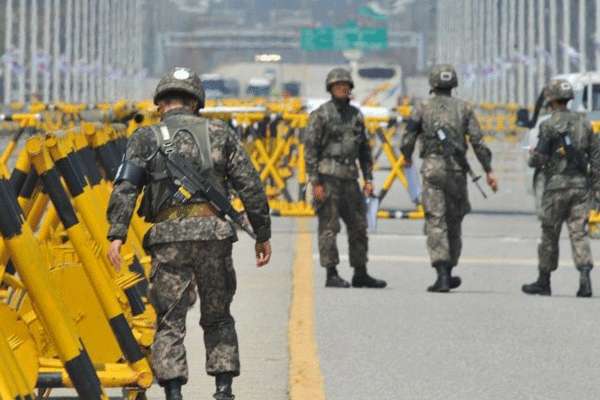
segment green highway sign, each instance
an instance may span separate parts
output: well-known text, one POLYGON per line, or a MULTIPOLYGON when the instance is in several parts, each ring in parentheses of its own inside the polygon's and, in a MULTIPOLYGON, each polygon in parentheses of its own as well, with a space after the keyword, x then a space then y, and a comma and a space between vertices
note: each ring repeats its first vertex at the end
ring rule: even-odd
POLYGON ((378 27, 360 27, 353 20, 344 26, 338 27, 305 28, 301 30, 301 48, 306 51, 341 51, 354 49, 363 50, 378 50, 387 49, 388 43, 387 29, 378 27))

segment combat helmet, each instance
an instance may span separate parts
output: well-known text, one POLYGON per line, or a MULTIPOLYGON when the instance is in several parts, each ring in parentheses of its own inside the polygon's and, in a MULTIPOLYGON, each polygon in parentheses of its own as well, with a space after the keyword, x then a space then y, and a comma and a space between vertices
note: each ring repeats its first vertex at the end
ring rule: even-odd
POLYGON ((192 96, 198 100, 199 104, 199 108, 203 108, 205 101, 205 94, 203 86, 199 76, 196 73, 189 69, 184 67, 174 67, 166 74, 161 78, 156 88, 154 95, 154 103, 157 104, 161 96, 162 96, 169 92, 183 92, 192 96))
POLYGON ((574 91, 572 85, 568 81, 560 79, 556 79, 558 80, 553 80, 548 83, 544 91, 545 99, 547 103, 557 100, 570 100, 574 98, 574 91))
POLYGON ((457 74, 453 66, 449 64, 438 64, 433 67, 429 75, 429 84, 432 89, 452 89, 458 86, 458 79, 457 74))
POLYGON ((332 85, 336 83, 343 82, 348 83, 353 90, 354 86, 354 82, 351 75, 350 71, 344 68, 338 67, 331 70, 328 74, 326 80, 326 90, 330 92, 332 85))

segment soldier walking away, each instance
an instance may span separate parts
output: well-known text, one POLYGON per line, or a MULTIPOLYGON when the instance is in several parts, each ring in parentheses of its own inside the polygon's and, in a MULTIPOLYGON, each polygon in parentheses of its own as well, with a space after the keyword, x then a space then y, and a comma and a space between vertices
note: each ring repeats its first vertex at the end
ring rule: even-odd
POLYGON ((205 177, 213 190, 226 195, 226 183, 235 190, 244 204, 249 221, 256 236, 256 258, 258 268, 266 265, 271 258, 269 206, 258 175, 234 132, 224 122, 200 118, 197 111, 204 106, 204 92, 198 75, 187 68, 175 68, 160 80, 153 97, 162 118, 160 124, 138 129, 129 139, 125 157, 117 175, 107 214, 111 226, 107 237, 111 241, 109 256, 116 268, 120 268, 120 248, 126 237, 138 194, 143 189, 143 200, 138 212, 153 224, 144 239, 144 246, 152 256, 151 288, 149 298, 157 313, 157 329, 151 353, 152 366, 159 383, 164 389, 168 400, 182 399, 181 388, 189 379, 184 344, 186 314, 189 307, 194 303, 196 286, 200 299, 201 315, 200 324, 203 329, 206 352, 206 372, 216 379, 215 400, 233 400, 232 381, 240 372, 238 341, 230 306, 236 289, 236 277, 232 261, 232 244, 237 238, 232 224, 220 216, 206 191, 191 193, 174 175, 169 159, 180 160, 192 166, 190 174, 205 177))
POLYGON ((382 288, 386 287, 386 282, 372 277, 367 272, 367 259, 368 244, 365 196, 373 196, 372 171, 373 163, 370 146, 366 135, 363 115, 360 110, 350 104, 350 93, 354 86, 350 72, 342 68, 335 68, 326 77, 326 90, 331 93, 331 100, 327 102, 311 113, 304 140, 307 170, 313 189, 316 210, 318 215, 318 233, 320 264, 327 269, 326 287, 348 288, 351 284, 338 275, 339 254, 336 241, 337 235, 340 231, 340 218, 345 222, 348 234, 350 266, 354 268, 352 283, 353 287, 382 288), (364 182, 363 191, 359 188, 357 160, 359 162, 364 182))
POLYGON ((452 271, 458 264, 462 248, 462 223, 464 216, 470 212, 471 208, 468 197, 467 182, 467 174, 474 175, 466 159, 469 141, 486 174, 487 182, 493 191, 497 191, 497 181, 493 173, 491 164, 492 154, 483 141, 483 136, 477 119, 471 106, 463 100, 452 97, 452 89, 458 86, 457 74, 452 65, 436 65, 430 73, 429 80, 433 97, 416 106, 407 122, 406 132, 402 139, 401 151, 407 164, 411 165, 413 152, 418 139, 420 143, 420 156, 423 160, 421 170, 423 182, 422 201, 425 212, 425 232, 427 236, 427 247, 433 268, 437 270, 437 280, 427 290, 431 292, 447 292, 461 285, 461 278, 452 276, 452 271))
POLYGON ((522 290, 527 294, 551 295, 550 274, 558 268, 559 252, 559 241, 562 225, 566 222, 570 237, 574 262, 580 273, 580 284, 577 297, 592 297, 590 274, 593 267, 593 263, 587 229, 587 224, 591 203, 600 200, 600 138, 593 133, 590 123, 585 119, 585 115, 567 110, 567 103, 575 96, 570 82, 563 80, 553 80, 546 86, 544 94, 552 112, 551 117, 540 125, 538 144, 531 151, 529 166, 543 169, 545 184, 542 199, 542 237, 538 247, 539 273, 537 281, 523 285, 522 290))

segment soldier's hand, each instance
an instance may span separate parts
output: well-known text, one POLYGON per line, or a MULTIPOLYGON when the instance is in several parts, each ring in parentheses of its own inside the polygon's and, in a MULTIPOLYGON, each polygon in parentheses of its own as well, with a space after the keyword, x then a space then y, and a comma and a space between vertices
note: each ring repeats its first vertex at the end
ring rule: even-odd
POLYGON ((255 245, 256 261, 257 267, 262 267, 268 264, 271 258, 272 251, 270 241, 266 241, 258 244, 258 241, 255 245))
POLYGON ((108 252, 108 257, 110 261, 114 266, 116 271, 119 272, 121 268, 122 256, 121 258, 120 252, 123 241, 118 239, 111 241, 108 252))
POLYGON ((324 201, 326 196, 324 184, 314 184, 313 187, 313 196, 316 200, 320 202, 324 201))
POLYGON ((374 192, 374 187, 371 181, 366 181, 363 188, 364 195, 367 197, 372 197, 374 192))
POLYGON ((486 174, 486 180, 488 185, 492 190, 493 192, 497 192, 498 189, 498 185, 497 180, 493 172, 490 172, 486 174))

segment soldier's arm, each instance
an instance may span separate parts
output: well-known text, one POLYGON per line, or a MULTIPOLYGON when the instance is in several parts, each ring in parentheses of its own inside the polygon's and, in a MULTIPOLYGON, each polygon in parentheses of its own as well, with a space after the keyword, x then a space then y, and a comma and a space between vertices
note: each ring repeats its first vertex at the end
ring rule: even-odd
POLYGON ((228 127, 224 126, 222 128, 227 130, 226 152, 227 162, 226 172, 228 180, 241 199, 250 223, 257 237, 256 241, 259 243, 267 242, 271 236, 271 227, 270 212, 267 198, 259 176, 245 150, 234 132, 228 127))
POLYGON ((477 158, 485 172, 488 173, 492 172, 492 153, 483 140, 483 134, 478 120, 472 107, 468 105, 466 107, 466 114, 467 132, 469 139, 471 145, 477 158))
POLYGON ((120 240, 125 241, 126 239, 131 217, 135 208, 137 197, 145 182, 145 175, 146 159, 149 155, 150 149, 150 144, 148 141, 148 131, 145 129, 140 129, 134 133, 128 141, 125 157, 115 180, 113 191, 111 195, 107 211, 107 218, 110 226, 109 231, 107 236, 109 240, 120 240))
POLYGON ((361 130, 360 135, 361 135, 359 147, 359 161, 364 181, 372 181, 373 179, 372 170, 373 172, 373 161, 371 148, 365 126, 364 119, 363 115, 359 111, 359 122, 361 125, 361 130))
POLYGON ((319 144, 320 146, 324 123, 322 115, 318 111, 314 111, 310 115, 307 127, 304 137, 305 158, 306 170, 311 183, 315 184, 319 182, 318 165, 320 157, 319 144))
POLYGON ((407 120, 405 132, 401 140, 400 150, 404 157, 407 162, 412 162, 412 157, 417 140, 418 136, 422 129, 422 108, 420 104, 414 107, 408 120, 407 120))
POLYGON ((550 152, 551 130, 549 125, 546 120, 539 126, 538 141, 536 147, 531 151, 530 156, 528 161, 528 165, 533 168, 540 168, 547 162, 550 157, 550 152))
POLYGON ((588 121, 588 127, 590 138, 590 146, 588 155, 590 164, 591 174, 591 187, 595 194, 597 202, 600 198, 600 135, 593 132, 591 125, 588 121))

